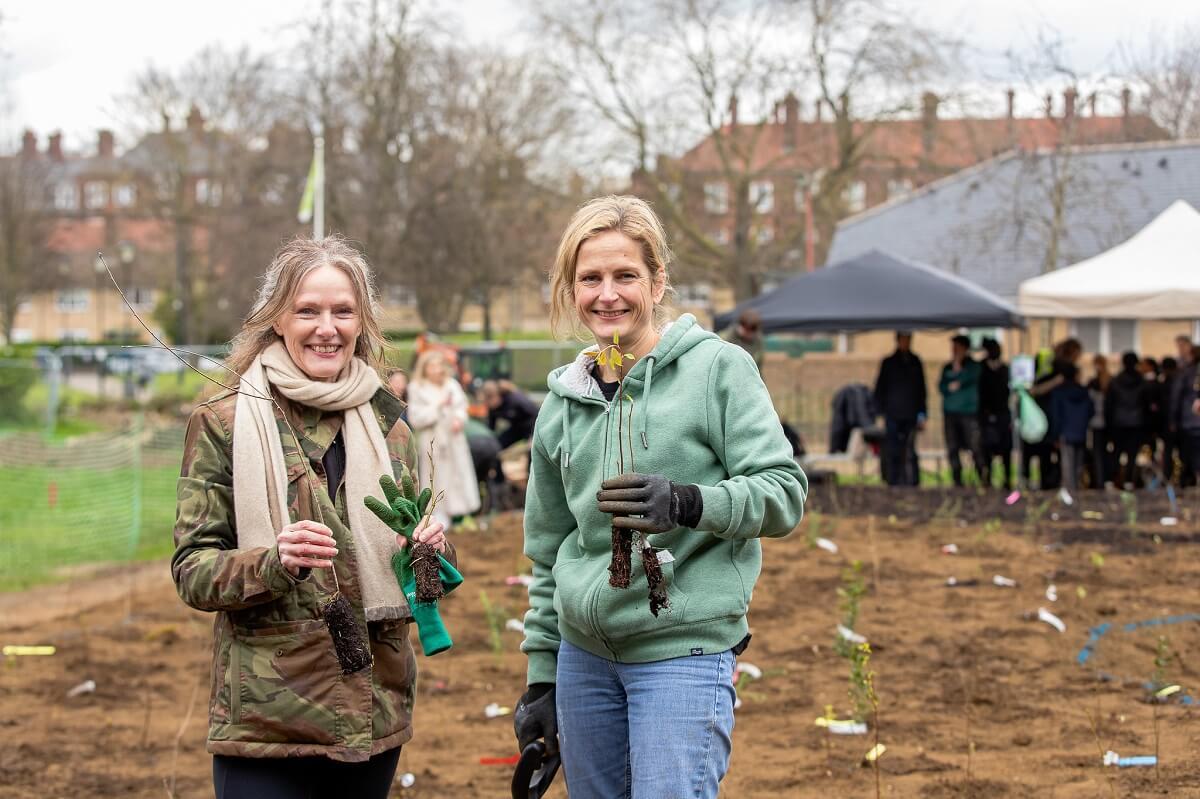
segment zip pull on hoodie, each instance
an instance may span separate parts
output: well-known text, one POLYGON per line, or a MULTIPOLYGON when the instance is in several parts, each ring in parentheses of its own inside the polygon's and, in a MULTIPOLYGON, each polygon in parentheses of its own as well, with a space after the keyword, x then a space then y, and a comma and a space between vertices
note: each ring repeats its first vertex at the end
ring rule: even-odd
MULTIPOLYGON (((637 436, 644 451, 649 449, 650 398, 655 369, 665 367, 702 342, 712 340, 721 341, 716 335, 701 328, 692 314, 686 314, 666 324, 660 332, 660 339, 652 351, 637 361, 625 376, 623 386, 624 392, 631 394, 641 383, 640 399, 634 410, 637 436)), ((622 396, 617 395, 611 403, 605 401, 593 372, 594 359, 599 350, 598 346, 592 345, 579 353, 574 362, 551 372, 548 378, 548 387, 554 394, 573 401, 566 404, 563 416, 560 464, 564 469, 570 468, 572 444, 570 417, 572 404, 599 402, 610 410, 615 406, 619 412, 624 400, 622 396)))

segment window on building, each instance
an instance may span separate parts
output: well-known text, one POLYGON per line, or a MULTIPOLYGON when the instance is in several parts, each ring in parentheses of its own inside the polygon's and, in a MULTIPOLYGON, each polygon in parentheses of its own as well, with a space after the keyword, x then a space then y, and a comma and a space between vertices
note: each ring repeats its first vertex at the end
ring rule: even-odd
POLYGON ((263 199, 265 203, 273 205, 278 205, 283 203, 289 192, 291 181, 291 177, 284 173, 276 173, 269 180, 263 191, 263 199))
POLYGON ((889 179, 887 185, 887 195, 889 199, 905 195, 911 192, 913 187, 912 180, 905 178, 900 179, 889 179))
POLYGON ((704 282, 682 284, 675 287, 677 304, 681 306, 699 306, 707 308, 711 301, 711 284, 704 282))
POLYGON ((108 203, 108 186, 106 182, 102 181, 87 181, 84 185, 84 195, 86 208, 91 209, 98 209, 105 208, 108 203))
POLYGON ((1103 319, 1090 318, 1073 320, 1070 333, 1080 341, 1085 351, 1104 354, 1118 354, 1128 351, 1138 351, 1138 327, 1137 320, 1121 319, 1103 319))
POLYGON ((849 183, 843 191, 843 200, 846 208, 849 213, 857 213, 865 209, 866 205, 866 185, 864 181, 858 180, 849 183))
POLYGON ((73 183, 64 181, 57 184, 55 188, 54 199, 54 205, 57 210, 76 210, 79 205, 79 199, 77 186, 73 183))
POLYGON ((400 284, 390 284, 385 290, 384 295, 386 304, 396 307, 415 307, 417 304, 417 298, 416 293, 407 286, 400 284))
POLYGON ((155 289, 146 287, 134 286, 127 290, 126 293, 132 305, 139 310, 144 309, 153 309, 157 298, 155 289))
POLYGON ((90 332, 84 328, 60 328, 58 331, 58 340, 62 342, 85 342, 91 339, 90 332))
POLYGON ((774 237, 773 232, 773 227, 769 224, 762 224, 755 230, 755 240, 759 246, 766 245, 772 242, 774 237))
POLYGON ((809 174, 804 174, 796 179, 794 195, 794 202, 797 212, 803 212, 805 205, 805 199, 806 193, 810 191, 815 192, 819 191, 821 181, 824 175, 825 169, 819 169, 809 174))
POLYGON ((113 189, 113 201, 114 205, 120 208, 128 208, 133 206, 136 202, 136 186, 132 183, 121 183, 115 185, 113 189))
POLYGON ((76 288, 63 289, 56 292, 55 305, 57 310, 61 312, 79 312, 88 309, 89 293, 86 289, 76 288))
POLYGON ((764 214, 772 213, 774 209, 774 183, 769 180, 751 181, 749 188, 749 200, 751 208, 755 213, 764 214))
POLYGON ((1106 320, 1109 330, 1109 340, 1110 352, 1119 353, 1138 350, 1138 327, 1137 320, 1127 319, 1106 320))
POLYGON ((666 195, 670 202, 677 205, 681 202, 682 194, 682 187, 679 183, 671 182, 665 184, 663 188, 666 195))
POLYGON ((705 210, 711 214, 724 214, 728 212, 728 185, 724 182, 708 182, 704 184, 705 210))
POLYGON ((13 328, 11 338, 11 343, 15 344, 28 343, 33 341, 33 332, 31 329, 23 328, 13 328))
POLYGON ((712 230, 710 237, 716 244, 722 246, 727 246, 731 240, 730 235, 727 229, 723 227, 712 230))
POLYGON ((198 205, 217 206, 221 205, 221 184, 206 178, 198 178, 195 184, 195 200, 198 205))

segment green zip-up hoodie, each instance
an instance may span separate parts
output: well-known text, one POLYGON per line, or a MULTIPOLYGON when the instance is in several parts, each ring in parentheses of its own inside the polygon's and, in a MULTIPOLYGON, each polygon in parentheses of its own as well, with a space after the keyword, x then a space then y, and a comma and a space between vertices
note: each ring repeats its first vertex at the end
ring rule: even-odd
POLYGON ((631 368, 624 385, 624 402, 606 402, 590 371, 592 361, 586 353, 549 375, 550 394, 539 412, 533 441, 525 517, 525 551, 534 564, 523 647, 529 658, 528 683, 554 682, 560 639, 615 662, 636 663, 725 651, 747 635, 746 613, 761 566, 760 536, 785 537, 800 522, 808 481, 798 466, 754 361, 741 349, 700 328, 689 313, 665 328, 657 346, 631 368), (704 502, 698 529, 681 528, 650 536, 650 543, 659 551, 670 604, 656 619, 649 611, 647 583, 636 541, 631 586, 623 590, 608 584, 611 549, 611 516, 598 511, 596 495, 603 480, 617 473, 619 433, 627 471, 663 474, 672 481, 698 485, 704 502))

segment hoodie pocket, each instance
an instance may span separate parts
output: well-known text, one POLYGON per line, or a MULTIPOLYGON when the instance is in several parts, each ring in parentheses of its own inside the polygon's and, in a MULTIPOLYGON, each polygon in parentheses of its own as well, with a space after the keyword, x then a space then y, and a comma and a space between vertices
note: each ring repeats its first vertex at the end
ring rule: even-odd
POLYGON ((608 582, 608 557, 596 558, 586 567, 590 578, 587 582, 575 582, 572 574, 575 564, 563 574, 569 585, 580 585, 581 589, 564 598, 560 614, 572 626, 608 643, 671 628, 685 622, 689 598, 674 583, 674 562, 661 564, 669 605, 656 617, 650 613, 648 583, 641 563, 640 552, 635 552, 633 565, 634 571, 630 586, 624 589, 613 588, 608 582))

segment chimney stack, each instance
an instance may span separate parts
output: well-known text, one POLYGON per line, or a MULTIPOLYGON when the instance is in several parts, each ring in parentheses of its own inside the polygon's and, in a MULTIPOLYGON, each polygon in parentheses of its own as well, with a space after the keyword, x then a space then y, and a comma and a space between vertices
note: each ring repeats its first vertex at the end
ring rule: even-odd
POLYGON ((935 139, 938 116, 939 99, 936 94, 927 91, 922 94, 922 151, 928 157, 932 152, 935 139))
POLYGON ((47 154, 52 160, 60 162, 63 161, 62 136, 62 132, 55 132, 48 137, 48 145, 47 154))
POLYGON ((98 143, 97 152, 99 157, 104 158, 112 158, 114 155, 114 137, 112 130, 103 129, 98 132, 98 143))
POLYGON ((736 127, 738 123, 738 100, 736 94, 731 94, 729 101, 729 108, 730 122, 731 126, 736 127))
POLYGON ((1129 87, 1124 87, 1121 92, 1122 116, 1126 118, 1130 117, 1131 105, 1131 101, 1132 93, 1129 87))
POLYGON ((784 118, 785 127, 784 144, 787 149, 794 149, 798 141, 799 107, 799 102, 794 93, 788 92, 784 99, 785 119, 784 118))
POLYGON ((1073 87, 1069 87, 1064 92, 1064 119, 1072 119, 1076 113, 1076 104, 1078 95, 1077 90, 1073 87))
POLYGON ((205 119, 197 106, 193 104, 190 109, 186 122, 188 131, 195 136, 201 135, 204 130, 205 119))
POLYGON ((822 101, 819 97, 815 102, 815 121, 820 124, 823 120, 823 105, 822 101))
POLYGON ((22 141, 22 156, 27 157, 35 157, 37 154, 37 142, 36 137, 32 130, 26 129, 23 134, 22 141))
POLYGON ((1006 114, 1008 119, 1013 119, 1015 114, 1015 90, 1010 88, 1006 92, 1006 103, 1007 107, 1006 114))
POLYGON ((1093 91, 1088 98, 1088 103, 1089 115, 1093 117, 1097 116, 1097 92, 1093 91))
POLYGON ((1047 93, 1044 97, 1044 114, 1049 118, 1053 116, 1052 110, 1053 106, 1053 99, 1051 94, 1047 93))

